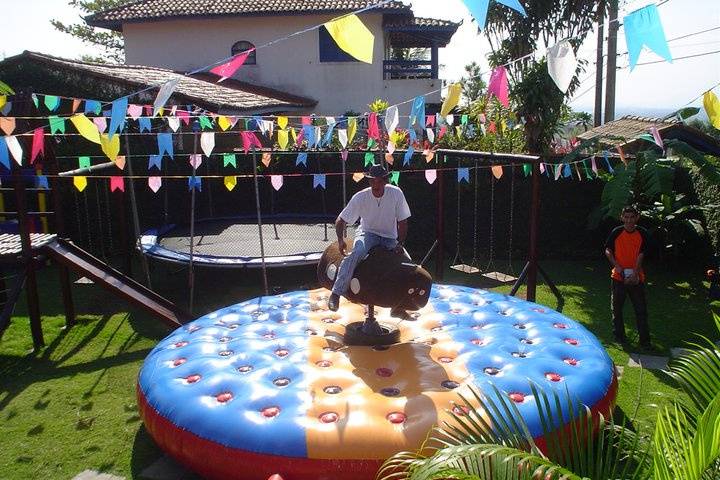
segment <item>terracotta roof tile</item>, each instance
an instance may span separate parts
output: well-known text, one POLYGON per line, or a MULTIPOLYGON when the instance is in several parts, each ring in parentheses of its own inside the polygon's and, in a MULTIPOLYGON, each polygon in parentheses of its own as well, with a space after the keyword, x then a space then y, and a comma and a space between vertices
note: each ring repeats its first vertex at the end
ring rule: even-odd
MULTIPOLYGON (((134 22, 151 21, 169 18, 200 16, 276 15, 325 13, 357 10, 378 4, 382 0, 139 0, 86 17, 86 21, 89 25, 120 30, 124 22, 134 22)), ((393 0, 376 8, 385 13, 411 13, 410 7, 399 1, 393 0)))
POLYGON ((313 108, 318 101, 267 88, 256 86, 242 82, 229 81, 218 84, 211 80, 218 78, 208 74, 199 78, 187 77, 171 70, 153 67, 90 63, 64 59, 27 51, 23 54, 3 60, 8 62, 26 59, 60 68, 83 72, 98 77, 135 87, 139 89, 159 85, 176 78, 181 78, 172 97, 185 102, 189 102, 218 113, 229 112, 261 112, 291 110, 298 108, 313 108))

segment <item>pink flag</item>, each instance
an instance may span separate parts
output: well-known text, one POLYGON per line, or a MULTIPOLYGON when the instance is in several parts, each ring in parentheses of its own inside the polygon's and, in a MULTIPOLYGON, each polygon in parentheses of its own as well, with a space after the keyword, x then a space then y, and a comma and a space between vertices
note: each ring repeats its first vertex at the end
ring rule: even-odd
POLYGON ((148 185, 151 190, 155 193, 159 190, 162 184, 162 178, 158 176, 148 177, 148 185))
POLYGON ((180 118, 186 125, 189 125, 190 121, 190 116, 188 112, 183 110, 178 110, 176 113, 176 117, 180 118))
POLYGON ((138 120, 138 119, 142 114, 142 106, 133 104, 130 104, 128 107, 127 112, 130 117, 134 120, 138 120))
POLYGON ((44 139, 44 128, 41 127, 34 130, 33 137, 33 141, 32 145, 30 163, 33 164, 38 156, 41 152, 44 158, 44 150, 45 146, 44 139))
POLYGON ((191 154, 189 157, 189 162, 191 166, 195 169, 199 168, 199 167, 202 163, 202 155, 198 154, 191 154))
POLYGON ((440 129, 438 133, 438 139, 441 139, 447 132, 447 127, 443 125, 440 129))
POLYGON ((304 138, 304 130, 300 129, 298 134, 297 137, 296 144, 299 148, 300 147, 304 138))
POLYGON ((244 64, 248 56, 256 49, 251 49, 235 56, 228 62, 221 65, 215 67, 210 70, 213 73, 221 77, 218 81, 218 83, 221 82, 230 77, 244 64))
POLYGON ((121 176, 114 176, 110 177, 110 188, 111 192, 118 190, 119 190, 124 193, 125 189, 124 178, 121 176))
POLYGON ((436 119, 437 118, 433 115, 426 117, 426 127, 434 127, 435 125, 436 119))
POLYGON ((153 115, 153 106, 151 105, 144 105, 145 116, 152 117, 153 115))
POLYGON ((303 126, 304 125, 311 125, 312 119, 311 121, 311 117, 305 116, 303 116, 301 120, 303 126))
POLYGON ((344 162, 346 162, 348 157, 348 150, 345 150, 345 149, 341 151, 341 157, 344 162))
POLYGON ((93 122, 96 126, 98 129, 99 133, 104 133, 107 128, 107 119, 104 117, 97 117, 93 118, 93 122))
POLYGON ((371 138, 379 140, 380 138, 378 120, 378 114, 374 112, 370 114, 368 120, 368 129, 367 133, 369 138, 371 138))
POLYGON ((499 66, 494 69, 491 75, 488 90, 488 95, 495 95, 504 107, 509 108, 509 86, 505 67, 499 66))
POLYGON ((434 169, 430 169, 425 171, 425 175, 426 179, 429 184, 433 184, 436 181, 437 177, 437 171, 434 169))
POLYGON ((278 192, 283 185, 283 176, 281 175, 271 175, 271 183, 273 187, 278 192))
POLYGON ((247 131, 242 131, 241 134, 243 145, 244 150, 247 155, 249 150, 253 147, 262 148, 262 145, 259 140, 253 132, 247 131))
POLYGON ((625 154, 621 146, 618 146, 617 149, 621 159, 625 166, 629 165, 628 164, 625 154))
POLYGON ((545 163, 540 163, 539 169, 541 174, 544 174, 546 170, 545 165, 545 163))
POLYGON ((72 108, 71 113, 75 113, 79 107, 81 102, 81 100, 76 98, 72 100, 72 108))
POLYGON ((653 125, 650 129, 650 131, 657 145, 664 150, 664 143, 657 126, 653 125))
POLYGON ((596 161, 594 156, 592 157, 591 158, 591 167, 593 172, 597 175, 598 173, 598 169, 596 161))

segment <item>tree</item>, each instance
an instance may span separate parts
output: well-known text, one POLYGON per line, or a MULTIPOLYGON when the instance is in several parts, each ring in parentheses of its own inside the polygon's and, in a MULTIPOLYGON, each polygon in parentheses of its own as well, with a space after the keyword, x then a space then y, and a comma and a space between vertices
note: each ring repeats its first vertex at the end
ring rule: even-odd
MULTIPOLYGON (((83 57, 82 60, 90 60, 102 62, 108 62, 122 63, 124 60, 124 50, 123 37, 119 32, 103 30, 92 27, 83 22, 71 24, 66 24, 55 19, 50 22, 56 29, 79 39, 84 42, 101 47, 104 51, 103 55, 99 57, 83 57)), ((75 8, 79 8, 83 14, 82 16, 88 15, 116 7, 129 2, 126 0, 69 0, 69 5, 75 8)))
POLYGON ((461 77, 462 89, 462 97, 466 100, 467 104, 471 104, 481 98, 485 93, 487 86, 481 75, 481 67, 476 62, 472 62, 464 67, 467 77, 465 76, 461 77))
POLYGON ((592 31, 597 18, 604 18, 606 0, 579 0, 571 2, 559 2, 555 0, 538 0, 524 3, 528 17, 523 17, 518 13, 498 3, 491 3, 484 32, 490 42, 492 50, 489 60, 492 65, 510 64, 508 70, 511 81, 511 91, 517 105, 517 114, 525 119, 525 132, 528 149, 533 153, 548 153, 553 138, 565 109, 565 99, 570 97, 579 84, 577 74, 582 72, 584 64, 580 64, 575 77, 566 95, 557 88, 548 73, 546 60, 535 60, 533 52, 542 51, 563 39, 569 39, 576 53, 585 38, 592 31))

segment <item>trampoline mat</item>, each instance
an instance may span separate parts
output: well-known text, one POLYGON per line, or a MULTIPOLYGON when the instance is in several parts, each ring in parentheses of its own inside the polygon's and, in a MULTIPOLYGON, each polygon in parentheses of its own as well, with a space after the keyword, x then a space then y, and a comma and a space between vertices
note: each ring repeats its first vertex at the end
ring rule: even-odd
MULTIPOLYGON (((217 257, 261 257, 261 247, 258 224, 236 223, 230 219, 198 222, 195 227, 194 238, 194 255, 217 257)), ((336 239, 334 223, 266 223, 262 228, 265 257, 284 257, 321 252, 336 239)), ((158 238, 158 244, 166 249, 185 254, 190 254, 190 228, 181 226, 173 229, 158 238)), ((352 237, 355 231, 349 227, 348 236, 352 237)))

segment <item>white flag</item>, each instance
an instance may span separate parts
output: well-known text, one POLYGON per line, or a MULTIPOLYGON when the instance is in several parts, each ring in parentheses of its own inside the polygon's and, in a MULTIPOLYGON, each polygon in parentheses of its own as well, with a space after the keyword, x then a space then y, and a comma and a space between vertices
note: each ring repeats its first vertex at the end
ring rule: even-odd
POLYGON ((575 75, 577 67, 577 60, 569 40, 565 39, 548 49, 547 55, 548 73, 561 91, 566 93, 575 75))

